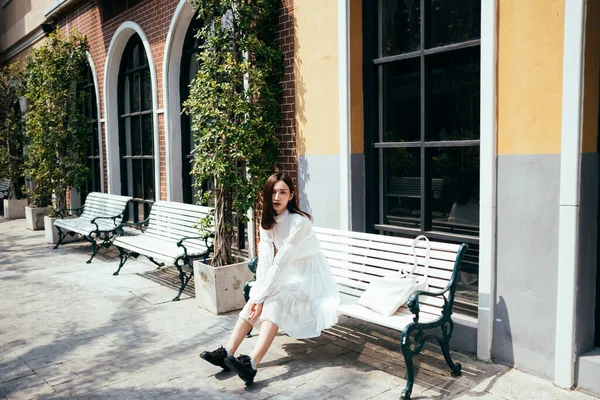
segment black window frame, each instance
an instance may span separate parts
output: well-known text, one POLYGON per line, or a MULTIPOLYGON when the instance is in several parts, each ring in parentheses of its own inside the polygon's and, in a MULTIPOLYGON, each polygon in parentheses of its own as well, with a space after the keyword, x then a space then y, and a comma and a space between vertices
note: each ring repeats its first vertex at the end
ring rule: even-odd
POLYGON ((119 142, 121 185, 121 194, 134 197, 129 207, 128 220, 135 222, 146 219, 149 215, 151 206, 157 198, 155 173, 156 169, 154 135, 154 105, 152 99, 152 86, 149 61, 142 41, 139 35, 133 34, 125 47, 119 68, 118 91, 119 126, 119 142), (128 173, 128 161, 132 164, 139 163, 141 178, 141 188, 142 196, 135 197, 135 193, 130 193, 129 186, 134 184, 128 173), (132 124, 133 120, 138 120, 139 136, 138 143, 141 149, 141 154, 135 154, 132 132, 132 124), (139 94, 137 108, 134 107, 136 99, 135 95, 135 76, 140 73, 139 84, 139 94), (126 77, 133 76, 128 86, 129 94, 127 98, 130 102, 126 110, 125 101, 126 77), (149 137, 144 137, 144 117, 149 123, 149 137), (147 92, 144 87, 144 74, 150 81, 147 92), (146 177, 151 177, 152 182, 148 191, 145 182, 146 177), (151 166, 149 175, 145 166, 149 162, 151 166), (146 150, 148 146, 151 150, 148 155, 146 150), (150 104, 150 108, 145 108, 144 104, 150 104), (137 58, 138 64, 136 65, 136 50, 138 51, 137 58), (129 132, 126 125, 129 120, 129 132), (126 146, 129 138, 130 147, 126 146), (140 208, 144 209, 141 217, 140 208))
POLYGON ((81 193, 81 203, 83 204, 88 194, 94 192, 101 192, 101 182, 102 178, 100 157, 101 151, 99 139, 97 98, 92 70, 89 64, 86 69, 87 81, 85 84, 78 88, 78 92, 85 91, 85 102, 82 106, 82 112, 88 119, 91 135, 85 162, 90 172, 90 178, 83 187, 81 193))
MULTIPOLYGON (((479 223, 476 234, 453 233, 434 229, 431 209, 432 187, 431 167, 429 163, 429 149, 480 147, 480 139, 464 140, 427 140, 428 102, 426 81, 427 77, 427 59, 433 56, 481 46, 481 38, 477 38, 456 43, 428 47, 426 41, 429 27, 420 21, 426 21, 427 4, 426 0, 417 0, 419 8, 420 43, 419 50, 384 56, 382 18, 383 0, 373 1, 363 0, 363 85, 365 136, 366 212, 367 232, 412 237, 423 234, 432 239, 452 243, 469 243, 469 250, 463 264, 463 270, 478 271, 479 235, 479 223), (384 123, 383 108, 383 83, 384 66, 415 59, 419 59, 420 101, 420 140, 408 141, 384 141, 382 127, 384 123), (382 215, 385 209, 385 168, 383 155, 384 149, 419 149, 420 157, 420 220, 417 227, 410 227, 385 224, 382 215)), ((477 316, 477 295, 474 300, 462 304, 457 297, 458 312, 477 316)))
MULTIPOLYGON (((181 137, 182 175, 182 186, 183 202, 189 204, 195 204, 195 192, 193 189, 194 179, 191 173, 192 169, 193 152, 193 135, 191 129, 191 118, 189 114, 184 112, 180 115, 181 137)), ((180 73, 180 105, 189 97, 191 80, 190 77, 190 66, 193 59, 198 63, 197 56, 201 45, 200 40, 195 37, 198 31, 203 25, 203 24, 196 13, 190 23, 184 41, 182 53, 180 73)))

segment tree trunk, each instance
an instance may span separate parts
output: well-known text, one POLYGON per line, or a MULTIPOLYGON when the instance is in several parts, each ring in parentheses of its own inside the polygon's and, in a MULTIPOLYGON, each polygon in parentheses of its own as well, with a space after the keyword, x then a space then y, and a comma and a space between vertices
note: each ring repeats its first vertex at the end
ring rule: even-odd
POLYGON ((212 266, 223 266, 233 263, 232 248, 234 232, 233 229, 233 218, 232 209, 233 195, 231 190, 220 188, 217 180, 215 191, 215 221, 214 254, 212 266))
POLYGON ((66 208, 66 188, 62 188, 58 190, 55 190, 55 208, 58 210, 64 208, 66 208))

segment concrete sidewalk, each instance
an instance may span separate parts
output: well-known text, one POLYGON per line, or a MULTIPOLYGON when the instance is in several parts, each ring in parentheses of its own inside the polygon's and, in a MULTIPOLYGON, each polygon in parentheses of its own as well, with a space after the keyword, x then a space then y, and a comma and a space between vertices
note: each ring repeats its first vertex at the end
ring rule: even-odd
MULTIPOLYGON (((170 302, 177 289, 177 276, 173 268, 156 270, 154 265, 142 259, 128 262, 119 276, 112 276, 118 265, 117 252, 102 249, 91 265, 85 263, 91 251, 88 243, 72 243, 55 250, 45 242, 43 233, 25 230, 25 220, 0 220, 0 399, 272 399, 397 399, 405 385, 403 359, 398 350, 398 332, 346 318, 317 339, 297 341, 280 333, 260 368, 254 384, 247 388, 236 375, 223 372, 197 357, 200 351, 224 345, 237 318, 236 313, 216 316, 197 307, 193 298, 193 279, 181 302, 170 302)), ((453 378, 439 352, 432 345, 417 359, 416 380, 412 399, 590 399, 594 398, 577 391, 565 391, 555 387, 550 381, 499 365, 480 362, 470 355, 453 352, 454 360, 462 363, 464 376, 453 378)), ((245 341, 239 351, 248 354, 255 341, 255 337, 245 341)))

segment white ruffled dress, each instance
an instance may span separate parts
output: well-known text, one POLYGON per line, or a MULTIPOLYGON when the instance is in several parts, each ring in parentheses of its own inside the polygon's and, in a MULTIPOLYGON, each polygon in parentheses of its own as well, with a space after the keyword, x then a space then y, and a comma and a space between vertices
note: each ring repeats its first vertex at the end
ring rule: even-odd
POLYGON ((321 330, 329 328, 337 322, 337 308, 339 304, 339 294, 327 260, 321 251, 319 242, 312 229, 312 221, 301 215, 286 211, 276 217, 276 222, 273 228, 269 230, 260 229, 259 260, 255 283, 250 292, 250 300, 240 313, 241 317, 259 329, 261 321, 271 321, 287 334, 296 339, 310 338, 320 336, 321 330), (263 310, 258 320, 249 320, 248 315, 250 303, 263 303, 263 310), (275 257, 274 245, 278 249, 275 257))

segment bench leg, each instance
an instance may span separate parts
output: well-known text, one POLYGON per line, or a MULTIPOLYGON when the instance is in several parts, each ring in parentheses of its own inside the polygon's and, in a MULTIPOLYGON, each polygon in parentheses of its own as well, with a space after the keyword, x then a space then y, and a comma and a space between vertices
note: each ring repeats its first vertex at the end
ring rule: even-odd
POLYGON ((157 265, 157 269, 159 269, 165 265, 164 263, 160 263, 156 261, 151 257, 147 257, 149 260, 150 261, 156 265, 157 265))
POLYGON ((413 386, 414 382, 414 372, 413 357, 412 353, 410 349, 406 349, 402 345, 402 350, 405 361, 406 369, 406 377, 407 383, 405 388, 401 393, 401 400, 409 400, 412 393, 413 386))
POLYGON ((94 239, 92 238, 90 241, 92 245, 92 253, 90 259, 85 263, 89 264, 93 261, 92 260, 95 256, 99 250, 99 247, 94 239))
POLYGON ((462 372, 461 371, 462 367, 460 363, 454 363, 451 357, 449 347, 449 342, 452 334, 453 328, 453 322, 451 319, 447 324, 445 323, 441 325, 443 336, 442 340, 440 340, 440 346, 442 350, 445 360, 447 364, 450 368, 453 376, 461 376, 462 372))
POLYGON ((173 297, 173 301, 179 301, 180 297, 192 276, 193 276, 193 265, 191 265, 191 261, 189 260, 184 264, 191 268, 191 272, 187 276, 183 270, 182 265, 181 266, 179 260, 177 260, 175 264, 179 272, 180 282, 180 287, 177 296, 173 297))
POLYGON ((56 250, 63 241, 66 236, 66 234, 60 227, 56 227, 59 235, 59 239, 55 246, 52 248, 56 250))
POLYGON ((120 270, 128 259, 130 257, 132 257, 137 258, 138 254, 136 253, 130 252, 126 252, 123 248, 119 247, 117 247, 119 251, 119 255, 120 261, 118 269, 113 273, 113 277, 119 275, 120 270))

